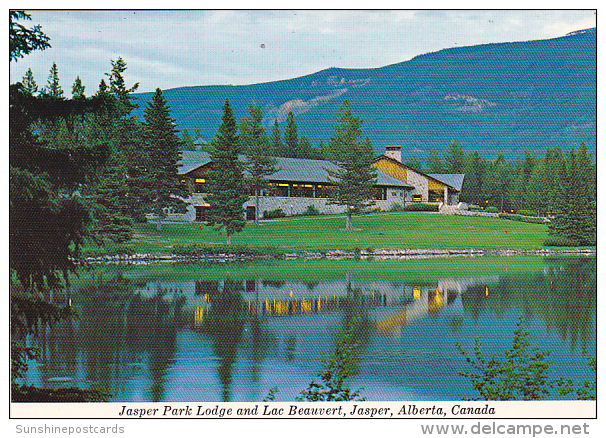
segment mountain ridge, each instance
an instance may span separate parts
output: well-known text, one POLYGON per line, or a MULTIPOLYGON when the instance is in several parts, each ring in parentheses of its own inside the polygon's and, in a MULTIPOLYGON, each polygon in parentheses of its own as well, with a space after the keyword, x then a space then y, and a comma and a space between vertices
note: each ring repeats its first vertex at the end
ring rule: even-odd
MULTIPOLYGON (((596 153, 596 27, 573 32, 561 37, 541 40, 521 41, 449 48, 416 56, 410 60, 370 69, 348 69, 332 67, 296 78, 246 85, 193 86, 169 89, 164 92, 179 129, 187 128, 191 135, 196 124, 209 142, 219 126, 224 101, 227 96, 238 119, 245 115, 247 104, 257 104, 265 111, 264 124, 269 129, 276 118, 281 125, 289 110, 294 112, 300 135, 307 135, 315 145, 321 139, 326 143, 332 134, 332 126, 337 109, 346 98, 350 101, 354 114, 364 120, 363 131, 371 140, 378 154, 389 144, 402 144, 404 157, 414 155, 423 160, 432 148, 443 152, 450 140, 456 140, 468 152, 476 150, 490 159, 500 152, 513 159, 527 149, 541 156, 547 147, 560 146, 564 151, 585 141, 590 151, 596 153)), ((151 93, 136 94, 141 104, 135 115, 142 117, 144 105, 151 97, 151 93)))

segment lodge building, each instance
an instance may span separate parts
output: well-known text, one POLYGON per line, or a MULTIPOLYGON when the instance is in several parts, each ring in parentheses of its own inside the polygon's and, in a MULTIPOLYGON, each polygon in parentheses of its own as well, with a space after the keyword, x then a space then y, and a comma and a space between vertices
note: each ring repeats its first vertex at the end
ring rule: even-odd
MULTIPOLYGON (((267 177, 269 188, 262 191, 259 201, 260 217, 266 211, 280 209, 287 215, 301 214, 312 206, 322 213, 342 214, 346 207, 329 203, 335 187, 328 171, 335 171, 339 168, 331 161, 294 158, 276 157, 278 171, 267 177)), ((376 158, 372 165, 376 168, 377 180, 375 186, 374 207, 386 212, 397 204, 401 206, 416 202, 456 205, 463 181, 464 174, 427 174, 414 170, 401 162, 401 151, 399 146, 388 146, 384 154, 376 158)), ((206 180, 212 167, 212 163, 209 153, 202 151, 183 151, 179 167, 179 174, 185 182, 190 193, 188 212, 182 215, 169 215, 168 220, 193 221, 205 221, 205 212, 208 206, 204 199, 206 180)), ((244 205, 247 220, 254 220, 256 204, 252 191, 249 199, 244 205)), ((246 160, 242 155, 241 160, 246 160)))

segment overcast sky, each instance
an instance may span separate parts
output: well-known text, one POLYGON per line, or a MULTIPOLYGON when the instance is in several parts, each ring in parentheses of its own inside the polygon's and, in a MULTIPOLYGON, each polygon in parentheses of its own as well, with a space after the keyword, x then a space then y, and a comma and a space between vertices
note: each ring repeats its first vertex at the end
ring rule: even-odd
POLYGON ((32 22, 24 22, 28 27, 38 23, 49 37, 52 48, 35 52, 10 64, 11 83, 20 80, 30 67, 39 87, 46 85, 52 63, 57 62, 62 87, 68 96, 76 76, 80 76, 86 88, 86 95, 94 94, 100 81, 111 68, 110 61, 122 57, 129 67, 125 75, 127 86, 139 81, 139 91, 152 91, 156 88, 166 89, 184 86, 230 84, 239 85, 293 78, 331 67, 352 68, 373 68, 408 60, 417 55, 446 48, 487 43, 552 38, 574 31, 597 26, 595 11, 289 11, 30 11, 32 22))

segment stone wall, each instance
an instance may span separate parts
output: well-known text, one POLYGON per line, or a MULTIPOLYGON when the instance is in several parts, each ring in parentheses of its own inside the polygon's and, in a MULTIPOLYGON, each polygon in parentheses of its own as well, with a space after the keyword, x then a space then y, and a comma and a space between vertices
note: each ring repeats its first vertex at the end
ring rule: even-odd
MULTIPOLYGON (((264 211, 268 211, 280 209, 288 216, 299 215, 305 212, 309 206, 314 206, 321 214, 343 214, 345 211, 345 207, 340 205, 330 204, 329 199, 325 198, 281 197, 270 197, 260 196, 259 201, 260 218, 264 211)), ((401 188, 387 188, 387 200, 375 200, 374 205, 369 208, 377 208, 383 211, 389 211, 395 203, 403 206, 412 202, 411 193, 401 188)), ((195 221, 196 215, 195 206, 200 206, 205 204, 204 198, 202 194, 195 193, 187 200, 188 208, 186 214, 169 214, 165 220, 167 222, 191 222, 195 221)), ((244 210, 249 206, 256 207, 255 197, 251 197, 243 205, 244 210)), ((154 215, 148 215, 148 220, 154 220, 154 215)))

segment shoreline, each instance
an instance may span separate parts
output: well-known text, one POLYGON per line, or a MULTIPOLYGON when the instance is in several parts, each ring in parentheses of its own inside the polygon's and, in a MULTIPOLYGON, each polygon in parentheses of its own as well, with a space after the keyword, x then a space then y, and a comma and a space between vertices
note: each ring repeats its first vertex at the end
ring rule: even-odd
POLYGON ((554 250, 549 249, 527 250, 503 249, 496 250, 458 249, 377 249, 372 251, 364 250, 334 250, 326 252, 308 251, 286 253, 278 255, 273 254, 257 255, 237 254, 231 253, 187 255, 165 254, 150 254, 146 253, 107 255, 83 258, 87 264, 146 264, 158 262, 177 263, 207 262, 212 263, 223 263, 262 260, 335 260, 401 260, 467 257, 500 257, 523 256, 539 257, 560 256, 595 256, 597 253, 596 249, 576 249, 554 250))

